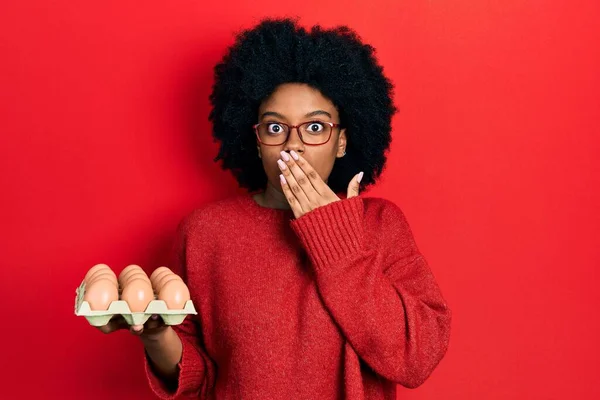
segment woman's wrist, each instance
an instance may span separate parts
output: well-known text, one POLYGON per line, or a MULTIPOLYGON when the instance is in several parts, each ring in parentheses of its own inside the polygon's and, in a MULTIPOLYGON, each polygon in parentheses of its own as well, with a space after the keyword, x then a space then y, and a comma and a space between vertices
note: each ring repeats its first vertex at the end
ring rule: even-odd
POLYGON ((162 347, 166 342, 169 336, 175 333, 170 325, 165 327, 165 328, 157 332, 139 335, 142 342, 146 348, 153 348, 162 347))
POLYGON ((150 365, 155 374, 161 378, 165 383, 176 384, 177 378, 179 372, 178 365, 181 360, 182 355, 183 345, 177 333, 169 325, 165 329, 158 332, 153 332, 152 335, 142 335, 140 337, 144 346, 144 350, 149 360, 150 365))

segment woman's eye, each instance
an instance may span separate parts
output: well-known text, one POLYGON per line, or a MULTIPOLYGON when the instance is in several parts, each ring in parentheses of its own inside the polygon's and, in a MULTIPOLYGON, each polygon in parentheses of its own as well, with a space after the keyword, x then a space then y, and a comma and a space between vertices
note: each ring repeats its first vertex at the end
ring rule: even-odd
POLYGON ((319 123, 312 123, 307 126, 308 133, 318 133, 322 131, 323 131, 323 125, 319 123))
POLYGON ((283 126, 279 124, 272 123, 267 126, 268 130, 269 133, 278 134, 278 133, 282 133, 284 130, 283 126))

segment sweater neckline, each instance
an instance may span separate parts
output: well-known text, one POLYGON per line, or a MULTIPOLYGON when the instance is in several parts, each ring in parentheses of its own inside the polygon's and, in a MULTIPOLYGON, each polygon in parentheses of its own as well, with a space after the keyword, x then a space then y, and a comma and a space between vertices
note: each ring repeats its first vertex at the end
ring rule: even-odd
POLYGON ((294 218, 293 210, 289 209, 283 209, 271 208, 263 206, 257 203, 253 197, 254 193, 251 194, 247 193, 239 196, 238 199, 243 209, 248 213, 255 218, 263 220, 277 220, 286 218, 290 219, 294 218))

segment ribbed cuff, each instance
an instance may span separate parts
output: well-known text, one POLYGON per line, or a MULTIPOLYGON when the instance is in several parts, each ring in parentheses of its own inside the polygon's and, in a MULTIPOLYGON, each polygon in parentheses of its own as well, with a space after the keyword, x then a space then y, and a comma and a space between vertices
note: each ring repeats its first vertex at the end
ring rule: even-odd
POLYGON ((291 226, 306 250, 314 266, 318 270, 327 266, 348 258, 361 249, 364 232, 363 218, 364 208, 363 200, 360 195, 328 204, 317 208, 292 221, 291 226))
POLYGON ((162 400, 170 400, 179 398, 184 393, 199 392, 204 378, 205 373, 204 362, 197 349, 178 333, 182 343, 182 357, 178 365, 179 372, 177 386, 175 392, 169 389, 165 384, 155 373, 151 366, 148 354, 145 351, 145 370, 151 390, 162 400))

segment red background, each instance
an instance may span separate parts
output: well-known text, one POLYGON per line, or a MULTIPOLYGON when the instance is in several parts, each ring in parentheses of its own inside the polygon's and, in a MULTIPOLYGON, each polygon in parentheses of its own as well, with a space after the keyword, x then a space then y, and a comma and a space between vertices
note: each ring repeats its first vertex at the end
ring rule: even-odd
POLYGON ((134 262, 150 271, 164 263, 177 221, 195 207, 237 192, 234 180, 211 161, 215 153, 207 118, 212 69, 232 40, 235 31, 255 24, 263 16, 300 15, 302 24, 348 24, 377 49, 381 63, 397 88, 396 102, 401 111, 394 119, 394 141, 384 179, 367 195, 388 197, 402 207, 455 315, 449 352, 428 381, 416 390, 399 389, 399 399, 598 399, 598 272, 600 264, 599 100, 600 82, 599 3, 595 0, 565 1, 317 1, 289 2, 256 0, 251 2, 149 1, 87 2, 14 0, 0 4, 0 189, 2 330, 2 398, 139 399, 152 397, 143 377, 141 344, 124 331, 106 337, 73 314, 74 291, 89 266, 104 261, 117 271, 134 262))

